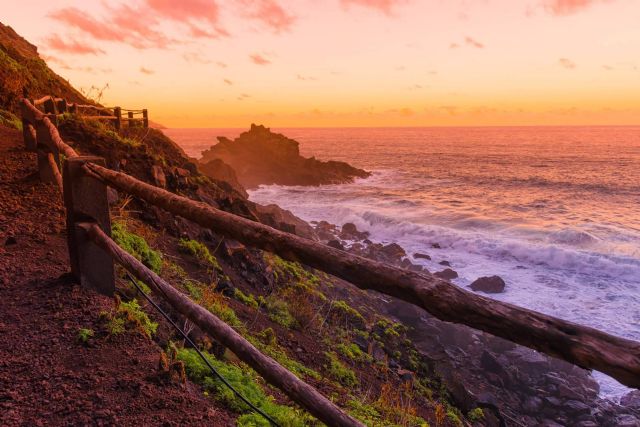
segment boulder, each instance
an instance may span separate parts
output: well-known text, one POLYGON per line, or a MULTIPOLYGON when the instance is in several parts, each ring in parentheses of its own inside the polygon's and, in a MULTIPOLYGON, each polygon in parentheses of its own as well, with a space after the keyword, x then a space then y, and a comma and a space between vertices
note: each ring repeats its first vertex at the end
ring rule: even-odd
POLYGON ((342 227, 340 238, 347 240, 362 240, 368 237, 370 233, 366 232, 360 232, 357 228, 355 224, 351 223, 345 223, 342 227))
POLYGON ((344 246, 339 240, 333 239, 335 240, 331 240, 326 244, 329 246, 336 249, 344 250, 344 246))
POLYGON ((401 246, 396 243, 392 243, 381 247, 380 252, 385 256, 392 259, 399 259, 406 256, 406 252, 401 246))
POLYGON ((449 261, 443 260, 444 261, 440 261, 439 264, 440 265, 444 266, 451 267, 451 265, 449 261))
POLYGON ((155 185, 160 187, 162 188, 166 188, 166 177, 162 168, 162 167, 153 164, 151 172, 153 179, 155 185))
POLYGON ((455 271, 449 268, 446 269, 435 273, 433 275, 442 279, 449 280, 454 279, 458 277, 458 273, 455 271))
POLYGON ((621 397, 620 404, 625 407, 640 410, 640 390, 634 390, 621 397))
POLYGON ((504 292, 505 286, 506 285, 504 281, 501 277, 493 275, 495 276, 481 277, 477 279, 469 286, 472 290, 477 291, 488 293, 499 293, 504 292))
POLYGON ((416 253, 413 255, 414 259, 422 259, 431 260, 431 258, 428 254, 420 253, 416 253))

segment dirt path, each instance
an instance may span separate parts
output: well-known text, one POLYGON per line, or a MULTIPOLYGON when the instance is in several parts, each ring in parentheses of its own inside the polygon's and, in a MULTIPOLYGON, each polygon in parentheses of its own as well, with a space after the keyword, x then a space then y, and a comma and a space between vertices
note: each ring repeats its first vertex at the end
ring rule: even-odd
POLYGON ((57 187, 39 182, 34 154, 23 152, 21 133, 0 126, 0 426, 43 425, 234 425, 233 416, 202 395, 201 391, 188 382, 186 386, 163 384, 157 370, 159 348, 154 342, 130 334, 99 340, 91 347, 85 347, 77 341, 79 328, 97 329, 99 312, 113 308, 113 300, 80 288, 69 275, 63 212, 57 187))

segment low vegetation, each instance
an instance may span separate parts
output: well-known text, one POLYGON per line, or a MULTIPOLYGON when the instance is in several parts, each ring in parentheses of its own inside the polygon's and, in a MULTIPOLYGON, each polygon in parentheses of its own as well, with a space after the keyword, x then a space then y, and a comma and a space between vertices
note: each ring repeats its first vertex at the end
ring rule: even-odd
POLYGON ((11 112, 6 110, 0 110, 0 125, 20 130, 22 130, 22 121, 15 115, 11 112))
MULTIPOLYGON (((310 425, 314 422, 312 417, 301 410, 287 406, 277 404, 271 396, 267 395, 259 383, 260 377, 253 371, 245 366, 238 366, 217 359, 205 352, 207 360, 235 389, 254 405, 259 408, 271 417, 280 425, 293 427, 310 425)), ((182 348, 177 350, 177 358, 184 362, 186 373, 191 380, 203 386, 208 393, 231 409, 243 415, 237 421, 237 426, 270 426, 269 422, 262 416, 254 412, 213 374, 205 363, 197 354, 195 350, 182 348)))
POLYGON ((346 387, 354 387, 358 385, 358 380, 355 373, 341 362, 338 356, 335 352, 325 352, 325 356, 327 360, 327 364, 325 367, 332 378, 336 380, 342 385, 346 387))
POLYGON ((136 332, 150 339, 156 332, 158 324, 150 320, 148 316, 142 309, 135 298, 128 302, 123 302, 116 296, 116 307, 110 312, 102 312, 101 316, 106 322, 106 329, 110 335, 118 335, 127 332, 136 332))
POLYGON ((144 238, 128 230, 125 222, 117 221, 112 224, 112 237, 114 241, 126 251, 142 262, 146 266, 156 273, 160 273, 162 266, 162 258, 160 252, 153 250, 144 238))

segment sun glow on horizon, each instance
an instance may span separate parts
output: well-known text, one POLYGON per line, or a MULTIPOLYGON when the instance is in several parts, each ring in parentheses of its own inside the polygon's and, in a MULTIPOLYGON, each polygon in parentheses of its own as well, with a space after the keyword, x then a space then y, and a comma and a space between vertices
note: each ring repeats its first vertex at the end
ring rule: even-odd
POLYGON ((640 29, 637 25, 640 5, 636 0, 496 0, 483 2, 430 0, 295 0, 185 0, 178 2, 147 0, 100 2, 25 0, 20 7, 3 11, 2 21, 39 47, 39 52, 53 69, 79 88, 109 85, 102 102, 106 104, 149 108, 152 120, 170 127, 247 127, 252 121, 274 127, 578 125, 631 125, 640 123, 640 29))

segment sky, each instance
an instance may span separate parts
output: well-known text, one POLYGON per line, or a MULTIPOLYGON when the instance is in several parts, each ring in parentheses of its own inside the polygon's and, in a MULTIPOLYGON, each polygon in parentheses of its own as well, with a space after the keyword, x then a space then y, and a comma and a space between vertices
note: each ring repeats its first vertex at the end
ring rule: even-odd
POLYGON ((94 96, 101 90, 103 105, 149 109, 151 119, 170 127, 246 127, 253 122, 275 127, 560 125, 640 125, 640 0, 178 0, 20 0, 1 0, 0 20, 36 45, 47 63, 75 86, 94 96))

